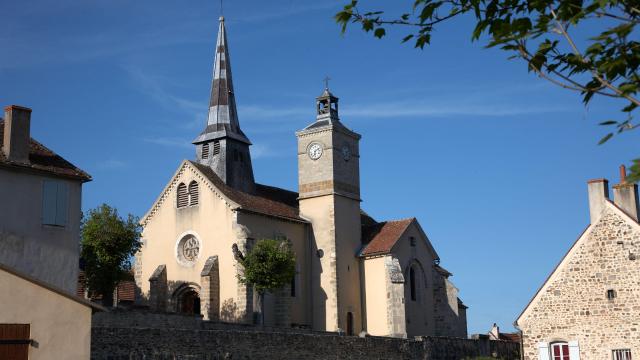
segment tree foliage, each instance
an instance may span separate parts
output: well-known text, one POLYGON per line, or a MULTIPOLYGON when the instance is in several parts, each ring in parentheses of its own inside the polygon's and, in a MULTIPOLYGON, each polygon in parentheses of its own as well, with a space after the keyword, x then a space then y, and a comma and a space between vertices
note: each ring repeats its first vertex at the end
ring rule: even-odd
POLYGON ((131 267, 130 259, 140 248, 141 226, 137 217, 129 214, 126 220, 120 217, 116 209, 111 207, 106 204, 102 204, 96 208, 89 210, 82 224, 81 233, 81 257, 84 263, 86 282, 88 288, 102 295, 105 305, 110 305, 113 291, 119 281, 127 278, 127 274, 131 267))
MULTIPOLYGON (((476 23, 471 35, 473 41, 487 39, 486 47, 498 47, 525 61, 530 71, 560 87, 581 93, 584 104, 588 104, 595 95, 621 100, 621 118, 603 121, 599 124, 613 129, 598 142, 603 144, 616 134, 635 129, 640 125, 633 116, 640 103, 638 95, 640 84, 640 48, 637 26, 640 21, 640 2, 636 0, 414 0, 411 10, 388 18, 384 11, 359 11, 358 0, 353 0, 334 16, 344 32, 349 24, 359 23, 363 30, 379 38, 386 36, 386 27, 392 25, 406 26, 412 30, 401 41, 413 41, 415 47, 422 49, 431 42, 432 35, 439 24, 463 16, 472 17, 476 23), (587 39, 574 39, 575 35, 583 36, 588 33, 587 39), (583 43, 585 48, 581 49, 579 45, 583 43)), ((627 181, 640 181, 640 159, 635 159, 627 181)))
POLYGON ((238 276, 240 282, 244 284, 250 284, 260 294, 278 289, 290 283, 295 275, 295 257, 288 242, 270 239, 266 239, 258 242, 244 258, 240 260, 244 268, 244 274, 238 276))

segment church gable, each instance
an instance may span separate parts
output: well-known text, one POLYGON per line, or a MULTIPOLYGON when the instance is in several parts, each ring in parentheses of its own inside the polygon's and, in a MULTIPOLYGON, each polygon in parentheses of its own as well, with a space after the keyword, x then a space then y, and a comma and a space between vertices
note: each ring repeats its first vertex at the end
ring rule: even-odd
POLYGON ((209 178, 198 169, 191 161, 184 160, 178 169, 145 216, 141 219, 141 223, 144 227, 151 221, 162 206, 166 203, 172 204, 170 206, 180 207, 192 205, 200 199, 203 191, 209 191, 213 192, 215 196, 225 202, 228 207, 232 209, 237 208, 239 205, 230 199, 211 182, 209 178), (194 198, 194 186, 192 180, 197 184, 197 197, 194 198))
POLYGON ((632 291, 633 287, 625 286, 640 282, 640 264, 635 259, 640 253, 640 224, 608 200, 605 209, 596 223, 591 225, 584 231, 548 278, 517 320, 517 324, 524 325, 533 319, 537 323, 547 315, 551 321, 557 321, 558 314, 578 312, 584 316, 597 315, 602 310, 591 305, 606 300, 608 290, 613 290, 617 287, 624 286, 623 293, 632 291), (575 305, 581 298, 585 303, 585 308, 577 309, 575 305))
POLYGON ((360 253, 360 256, 367 257, 392 253, 399 242, 410 229, 414 226, 419 237, 409 237, 407 240, 411 242, 410 246, 416 246, 418 242, 424 243, 427 247, 427 251, 432 255, 434 259, 440 259, 416 218, 411 218, 400 220, 380 222, 380 223, 373 222, 373 219, 366 217, 372 221, 367 224, 363 224, 362 237, 363 248, 360 253))

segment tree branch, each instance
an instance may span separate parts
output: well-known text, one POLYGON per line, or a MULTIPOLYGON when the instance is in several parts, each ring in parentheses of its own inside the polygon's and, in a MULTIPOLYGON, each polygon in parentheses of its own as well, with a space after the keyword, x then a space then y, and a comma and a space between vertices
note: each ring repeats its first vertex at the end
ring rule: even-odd
MULTIPOLYGON (((592 68, 591 72, 595 79, 596 79, 604 86, 610 89, 620 97, 624 98, 637 105, 640 106, 640 100, 637 99, 629 95, 625 94, 619 89, 609 82, 604 79, 596 70, 592 68)), ((550 11, 561 33, 565 38, 573 50, 574 54, 580 58, 585 64, 589 64, 589 61, 583 57, 583 56, 572 39, 567 32, 564 26, 557 18, 555 11, 550 7, 550 11)))

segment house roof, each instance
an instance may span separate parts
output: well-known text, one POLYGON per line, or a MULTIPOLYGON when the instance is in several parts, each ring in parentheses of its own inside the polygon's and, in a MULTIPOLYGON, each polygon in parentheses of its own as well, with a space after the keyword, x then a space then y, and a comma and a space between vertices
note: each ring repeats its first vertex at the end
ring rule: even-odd
POLYGON ((415 218, 409 218, 400 220, 382 222, 367 226, 363 226, 362 233, 362 241, 365 246, 361 251, 360 256, 369 256, 389 253, 393 247, 412 222, 415 221, 415 218))
POLYGON ((275 187, 260 184, 256 184, 255 194, 246 193, 233 188, 224 183, 210 167, 191 161, 187 161, 195 167, 213 183, 223 194, 233 201, 240 205, 241 210, 303 222, 308 221, 300 217, 298 203, 298 193, 291 191, 275 187))
MULTIPOLYGON (((29 169, 48 173, 52 175, 57 176, 75 179, 85 182, 93 180, 90 175, 81 169, 72 164, 31 137, 29 147, 29 163, 25 164, 13 162, 8 160, 2 151, 0 151, 0 166, 16 168, 29 169)), ((0 148, 2 147, 4 139, 4 121, 0 119, 0 148)))
POLYGON ((4 271, 31 283, 67 298, 73 301, 85 306, 90 307, 94 310, 99 311, 107 311, 104 307, 93 303, 78 296, 74 294, 71 294, 57 287, 42 281, 36 278, 26 274, 14 268, 8 266, 4 264, 0 263, 0 271, 4 271))

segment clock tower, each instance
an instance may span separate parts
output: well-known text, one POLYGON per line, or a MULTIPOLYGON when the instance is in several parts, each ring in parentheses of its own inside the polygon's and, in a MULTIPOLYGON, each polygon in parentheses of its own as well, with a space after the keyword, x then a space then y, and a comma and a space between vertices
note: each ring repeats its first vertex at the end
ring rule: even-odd
POLYGON ((296 133, 298 140, 299 190, 300 215, 310 220, 312 229, 312 271, 313 327, 318 330, 335 331, 340 329, 348 333, 358 334, 363 328, 362 315, 362 302, 360 284, 360 264, 357 254, 361 246, 360 195, 359 168, 359 141, 361 136, 345 127, 339 119, 338 100, 327 88, 316 100, 317 120, 296 133))

